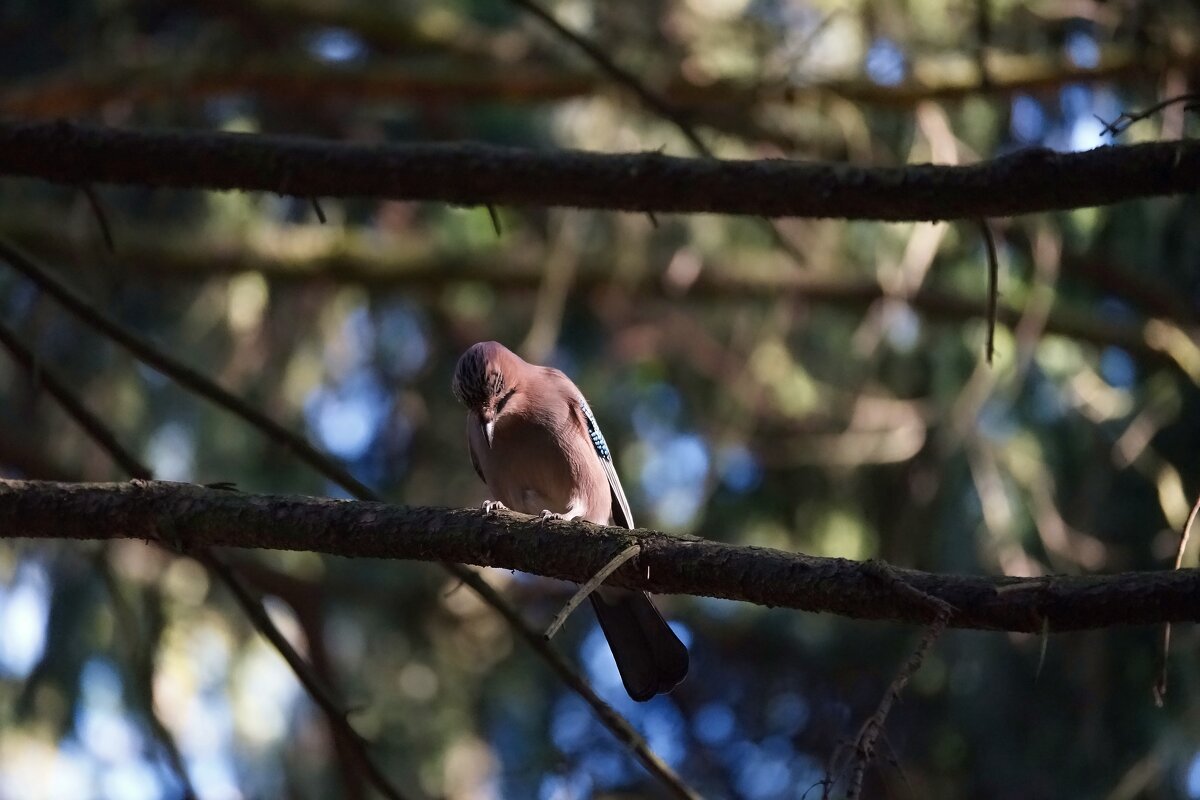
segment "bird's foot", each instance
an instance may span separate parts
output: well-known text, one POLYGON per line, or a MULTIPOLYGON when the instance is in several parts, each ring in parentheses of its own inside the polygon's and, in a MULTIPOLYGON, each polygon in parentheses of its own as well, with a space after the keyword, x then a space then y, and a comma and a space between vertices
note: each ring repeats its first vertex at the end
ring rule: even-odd
POLYGON ((483 502, 482 509, 486 515, 491 515, 503 510, 507 510, 507 507, 499 501, 491 500, 483 502))
POLYGON ((568 518, 563 515, 549 510, 543 510, 541 514, 541 518, 543 521, 550 520, 565 520, 568 518))

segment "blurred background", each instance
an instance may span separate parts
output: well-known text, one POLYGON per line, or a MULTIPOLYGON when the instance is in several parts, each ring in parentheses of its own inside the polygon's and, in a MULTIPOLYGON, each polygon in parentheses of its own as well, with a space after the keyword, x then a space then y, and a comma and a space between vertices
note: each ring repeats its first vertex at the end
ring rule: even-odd
MULTIPOLYGON (((455 358, 472 342, 491 338, 574 377, 601 421, 640 525, 727 541, 958 573, 1035 576, 1168 568, 1200 480, 1199 224, 1194 196, 997 221, 1002 317, 994 367, 983 364, 986 259, 979 226, 733 218, 497 208, 499 234, 486 208, 321 199, 325 225, 307 198, 96 186, 117 246, 111 254, 83 192, 13 178, 0 182, 0 234, 57 269, 101 308, 309 438, 397 504, 475 506, 487 496, 467 461, 462 412, 448 391, 455 358)), ((1030 146, 1079 151, 1108 143, 1103 122, 1188 90, 1200 64, 1200 10, 1191 2, 947 0, 658 0, 616 3, 563 0, 550 8, 682 112, 719 157, 844 160, 859 164, 966 163, 1030 146)), ((288 133, 359 142, 475 140, 528 147, 693 154, 688 141, 535 19, 503 0, 376 2, 362 0, 12 0, 0 6, 0 113, 12 118, 66 118, 121 127, 288 133)), ((160 741, 168 733, 204 800, 371 796, 286 666, 196 562, 135 541, 38 543, 0 542, 0 798, 168 800, 185 792, 160 741)), ((433 565, 252 552, 232 554, 286 633, 338 690, 385 772, 411 797, 560 799, 661 796, 661 789, 487 606, 433 565)), ((1128 628, 1048 637, 955 631, 940 640, 887 722, 885 756, 868 775, 868 797, 1200 798, 1200 640, 1186 625, 1176 630, 1166 708, 1151 702, 1160 631, 1128 628)), ((707 797, 800 798, 878 702, 920 630, 701 598, 659 598, 692 653, 691 677, 672 694, 638 706, 627 699, 592 615, 575 615, 555 643, 688 782, 707 797)), ((91 333, 10 270, 0 267, 0 315, 165 480, 236 483, 243 491, 343 495, 281 449, 91 333)), ((112 481, 126 477, 7 357, 0 357, 0 475, 112 481)), ((494 569, 484 574, 541 629, 573 587, 494 569)), ((1127 143, 1194 135, 1197 120, 1175 105, 1121 134, 1127 143)))

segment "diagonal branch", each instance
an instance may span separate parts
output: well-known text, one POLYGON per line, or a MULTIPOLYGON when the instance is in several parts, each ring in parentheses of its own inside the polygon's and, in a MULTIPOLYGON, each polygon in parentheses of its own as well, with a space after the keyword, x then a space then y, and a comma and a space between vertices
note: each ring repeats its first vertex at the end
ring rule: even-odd
POLYGON ((153 688, 154 684, 155 658, 162 630, 163 598, 157 588, 147 588, 138 600, 147 609, 146 616, 150 619, 148 641, 143 642, 137 634, 139 621, 135 606, 125 598, 121 585, 110 564, 110 551, 106 548, 96 553, 95 565, 108 594, 114 618, 116 635, 121 639, 129 660, 133 681, 132 689, 137 701, 141 705, 153 735, 158 741, 168 764, 180 783, 185 800, 195 800, 199 797, 187 772, 187 766, 176 742, 155 708, 153 688))
MULTIPOLYGON (((582 522, 550 521, 504 512, 414 507, 307 497, 252 495, 168 482, 82 484, 27 481, 0 481, 0 536, 68 539, 149 538, 166 529, 185 546, 214 546, 308 551, 340 556, 458 562, 507 569, 583 583, 604 567, 613 553, 636 543, 641 546, 637 567, 628 564, 608 578, 609 585, 657 592, 716 597, 858 618, 930 623, 936 617, 927 603, 897 602, 895 594, 880 591, 879 565, 670 535, 654 531, 597 526, 582 522)), ((949 627, 1040 632, 1047 619, 1053 632, 1200 619, 1200 570, 1130 572, 1104 576, 1056 576, 1029 579, 938 574, 888 567, 899 582, 952 607, 949 627)))
POLYGON ((366 197, 434 201, 468 205, 559 206, 638 212, 715 213, 780 217, 817 217, 903 221, 976 219, 1102 205, 1151 196, 1187 193, 1200 188, 1200 142, 1184 141, 1112 146, 1076 154, 1030 149, 967 166, 858 167, 842 164, 777 160, 727 160, 677 158, 656 153, 602 154, 571 150, 537 151, 478 144, 404 144, 368 145, 250 134, 175 131, 143 132, 59 123, 7 123, 0 123, 0 175, 35 177, 62 184, 104 183, 197 189, 263 191, 306 197, 366 197))
MULTIPOLYGON (((911 586, 890 567, 882 563, 866 562, 863 567, 875 572, 877 578, 888 587, 894 599, 904 603, 915 603, 925 608, 932 616, 925 633, 907 660, 903 663, 885 692, 874 713, 864 721, 854 742, 846 800, 858 800, 862 795, 863 780, 867 769, 875 759, 875 749, 880 737, 884 735, 884 726, 891 708, 910 679, 920 668, 926 655, 943 632, 953 611, 949 604, 911 586)), ((827 783, 827 789, 833 784, 827 783)))
MULTIPOLYGON (((400 793, 367 755, 367 744, 346 720, 346 715, 325 685, 279 631, 259 601, 250 594, 234 571, 208 547, 199 546, 191 552, 208 571, 229 589, 254 626, 278 651, 288 664, 312 700, 325 714, 334 737, 353 751, 367 778, 380 793, 391 800, 404 800, 405 795, 400 793)), ((119 443, 107 426, 82 403, 65 384, 51 372, 39 369, 38 377, 65 411, 115 462, 138 482, 151 477, 151 471, 119 443)), ((36 358, 7 327, 0 323, 0 344, 8 351, 15 361, 33 375, 36 358)), ((183 770, 179 754, 165 727, 154 712, 152 698, 144 698, 153 730, 160 739, 173 764, 183 770)), ((147 539, 179 543, 167 521, 161 527, 162 534, 147 539)), ((119 589, 109 582, 113 603, 119 605, 121 600, 119 589)), ((186 771, 180 771, 180 779, 190 793, 190 786, 186 771)), ((139 668, 148 668, 139 660, 139 668)))
POLYGON ((645 106, 664 119, 675 125, 697 153, 709 157, 714 154, 698 135, 688 120, 665 98, 650 89, 636 76, 619 65, 598 45, 559 22, 556 17, 533 0, 509 0, 510 4, 518 7, 537 18, 557 35, 581 51, 605 74, 638 97, 645 106))
MULTIPOLYGON (((155 347, 94 307, 83 297, 8 244, 0 242, 0 257, 65 306, 68 310, 143 361, 182 385, 243 419, 275 442, 288 448, 302 461, 353 495, 365 500, 380 500, 378 495, 351 475, 346 469, 322 454, 302 437, 292 433, 259 410, 155 347)), ((616 711, 601 698, 557 651, 553 650, 540 634, 527 624, 509 602, 475 572, 459 563, 443 563, 448 572, 467 585, 504 617, 515 632, 531 646, 568 686, 590 705, 600 721, 674 797, 689 799, 696 795, 651 748, 642 736, 616 711)))

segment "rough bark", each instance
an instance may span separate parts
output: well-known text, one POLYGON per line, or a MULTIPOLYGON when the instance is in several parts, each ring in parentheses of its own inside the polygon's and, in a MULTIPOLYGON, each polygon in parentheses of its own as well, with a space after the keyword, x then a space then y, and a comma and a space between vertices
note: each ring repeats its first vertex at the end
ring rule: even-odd
MULTIPOLYGON (((657 592, 709 596, 860 618, 931 622, 930 606, 892 591, 873 564, 638 531, 469 510, 410 507, 306 497, 252 495, 166 482, 83 484, 0 480, 0 536, 80 539, 149 538, 183 548, 218 546, 315 551, 338 556, 450 561, 510 569, 579 582, 585 581, 631 543, 641 544, 642 554, 613 574, 610 583, 657 592)), ((1200 619, 1200 570, 1187 570, 1030 579, 943 575, 895 569, 906 584, 951 606, 950 627, 1039 632, 1047 625, 1057 631, 1200 619)))
POLYGON ((371 197, 445 202, 466 205, 561 206, 637 212, 717 213, 779 217, 819 217, 903 221, 975 219, 1109 204, 1143 197, 1191 192, 1200 187, 1200 142, 1185 141, 1106 147, 1078 154, 1029 149, 968 166, 917 165, 881 168, 775 159, 735 161, 672 157, 657 153, 602 154, 568 150, 537 151, 478 144, 352 144, 299 138, 227 133, 118 130, 69 123, 0 123, 0 175, 33 177, 68 185, 104 183, 197 189, 267 191, 304 197, 371 197))

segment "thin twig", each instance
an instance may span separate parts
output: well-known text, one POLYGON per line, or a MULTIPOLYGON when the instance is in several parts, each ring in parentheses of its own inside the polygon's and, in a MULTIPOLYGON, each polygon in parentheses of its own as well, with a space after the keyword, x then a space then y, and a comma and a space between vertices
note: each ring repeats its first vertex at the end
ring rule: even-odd
POLYGON ((993 85, 988 63, 988 54, 991 44, 991 13, 989 0, 976 0, 976 31, 977 41, 976 58, 979 75, 979 89, 984 92, 988 91, 993 85))
POLYGON ((598 719, 620 742, 630 749, 647 770, 659 780, 672 796, 684 800, 699 800, 700 796, 685 783, 649 746, 644 739, 623 716, 600 698, 591 687, 557 650, 523 620, 512 606, 472 569, 457 563, 445 563, 445 568, 473 589, 502 615, 514 630, 534 651, 540 655, 566 685, 591 705, 598 719))
MULTIPOLYGON (((1164 626, 1159 675, 1153 690, 1156 705, 1161 708, 1164 704, 1167 687, 1167 671, 1171 632, 1171 626, 1168 621, 1164 626)), ((1195 521, 1200 513, 1200 497, 1198 497, 1190 512, 1183 529, 1177 552, 1174 567, 1176 571, 1180 569, 1195 521)))
POLYGON ((614 572, 627 561, 640 553, 641 547, 638 543, 628 547, 610 561, 591 579, 580 587, 554 619, 544 634, 544 638, 548 641, 555 635, 573 611, 614 572))
POLYGON ((886 731, 881 731, 880 737, 880 741, 883 747, 886 751, 885 758, 890 765, 895 769, 900 776, 907 790, 910 797, 916 797, 913 787, 900 763, 899 758, 892 743, 887 735, 886 731))
POLYGON ((53 371, 46 368, 35 355, 19 338, 13 330, 0 321, 0 345, 6 349, 16 363, 26 370, 30 380, 48 391, 68 415, 74 419, 89 437, 111 457, 118 467, 134 478, 149 479, 153 476, 133 454, 123 447, 104 423, 87 409, 77 397, 53 371))
POLYGON ((911 677, 918 671, 926 655, 945 628, 953 610, 949 604, 940 599, 921 591, 905 581, 894 571, 881 562, 871 562, 876 576, 888 585, 892 591, 907 602, 914 602, 927 607, 932 615, 932 619, 918 645, 902 666, 884 694, 876 710, 862 725, 853 746, 854 758, 845 800, 857 800, 861 795, 865 772, 874 759, 876 743, 882 732, 890 709, 911 677))
POLYGON ((91 183, 84 183, 80 187, 94 215, 106 246, 110 254, 116 254, 115 243, 108 217, 98 194, 91 183))
POLYGON ((497 238, 501 238, 503 233, 500 219, 496 207, 491 204, 487 204, 485 207, 487 211, 495 233, 497 238))
POLYGON ((1035 684, 1040 677, 1041 672, 1043 668, 1048 650, 1049 636, 1051 627, 1050 618, 1047 616, 1043 618, 1042 627, 1039 636, 1039 656, 1035 672, 1035 684))
POLYGON ((1139 112, 1123 112, 1115 119, 1110 122, 1106 122, 1097 115, 1096 119, 1105 125, 1100 134, 1114 136, 1121 134, 1138 121, 1144 120, 1172 105, 1184 103, 1184 111, 1194 111, 1200 108, 1200 93, 1187 93, 1166 99, 1139 112))
MULTIPOLYGON (((51 275, 14 247, 0 240, 0 257, 52 296, 79 318, 122 346, 139 359, 188 389, 233 413, 277 443, 286 446, 301 460, 358 499, 379 501, 381 497, 307 442, 244 401, 152 345, 94 307, 74 290, 51 275)), ((459 564, 444 563, 444 567, 454 576, 469 586, 504 617, 515 631, 545 660, 564 682, 590 705, 600 721, 676 798, 695 798, 695 793, 651 749, 643 737, 618 713, 602 700, 574 669, 546 643, 541 634, 528 625, 511 605, 471 569, 459 564)))
POLYGON ((711 158, 713 153, 698 135, 690 123, 670 102, 644 85, 639 78, 619 65, 598 45, 560 23, 552 14, 532 0, 509 0, 509 2, 539 19, 559 36, 567 40, 586 55, 604 73, 638 97, 643 103, 657 114, 675 125, 698 153, 711 158))
MULTIPOLYGON (((563 25, 551 14, 533 0, 508 0, 512 4, 521 8, 539 19, 557 34, 579 49, 604 73, 631 92, 649 109, 676 127, 699 155, 712 159, 716 157, 714 152, 703 140, 696 129, 680 110, 661 95, 647 87, 636 75, 620 66, 597 44, 563 25)), ((763 218, 768 232, 775 244, 797 264, 802 263, 801 253, 784 236, 774 221, 763 218)), ((652 210, 647 210, 654 227, 658 226, 652 210)))
POLYGON ((268 615, 262 604, 246 587, 233 570, 210 550, 203 550, 196 556, 228 589, 256 628, 282 655, 313 701, 321 708, 336 736, 351 746, 370 783, 382 794, 392 800, 403 800, 404 796, 391 783, 367 753, 368 743, 348 722, 346 712, 309 665, 294 649, 268 615))
POLYGON ((151 624, 151 641, 142 646, 136 633, 138 618, 132 605, 127 601, 109 561, 110 549, 107 544, 97 552, 94 560, 99 574, 109 595, 116 624, 117 636, 122 638, 129 658, 134 682, 131 688, 142 706, 151 730, 161 746, 167 761, 182 787, 185 800, 194 800, 198 796, 188 774, 185 762, 176 742, 155 708, 153 693, 154 655, 161 632, 162 594, 152 587, 146 590, 145 606, 148 614, 156 614, 157 624, 151 624))
POLYGON ((364 499, 376 499, 368 488, 345 470, 327 459, 301 437, 289 431, 269 416, 214 383, 203 375, 166 354, 98 309, 74 289, 41 267, 19 250, 4 241, 0 241, 0 257, 79 318, 125 349, 137 358, 191 391, 230 411, 266 433, 271 439, 287 448, 330 480, 341 485, 349 492, 364 499))
POLYGON ((998 276, 999 270, 997 250, 994 236, 987 220, 980 220, 979 225, 984 241, 987 260, 987 305, 986 309, 987 335, 985 350, 986 361, 990 366, 993 362, 995 335, 997 320, 998 296, 998 276))
MULTIPOLYGON (((367 744, 349 724, 344 712, 311 668, 287 641, 258 601, 247 590, 230 567, 208 548, 201 548, 193 554, 212 574, 228 588, 253 625, 283 656, 312 700, 324 711, 335 736, 351 744, 368 779, 379 792, 392 800, 404 800, 405 796, 396 789, 372 761, 366 751, 367 744)), ((152 471, 127 451, 99 418, 94 415, 52 372, 43 369, 41 376, 44 384, 69 416, 135 480, 152 480, 152 471)), ((21 366, 31 370, 32 360, 30 352, 7 328, 0 324, 0 342, 21 366)))
POLYGON ((318 197, 314 196, 310 198, 310 202, 320 224, 324 225, 327 221, 327 218, 320 201, 318 197))
MULTIPOLYGON (((230 566, 251 586, 260 594, 274 597, 287 604, 294 612, 307 645, 307 660, 316 676, 326 685, 336 684, 336 672, 331 662, 325 634, 323 610, 326 606, 322 581, 299 577, 270 567, 257 560, 230 560, 230 566)), ((333 742, 341 775, 341 788, 338 794, 339 800, 366 800, 365 782, 354 743, 341 736, 333 736, 333 742)), ((346 713, 352 715, 363 712, 364 707, 344 705, 346 713)))

